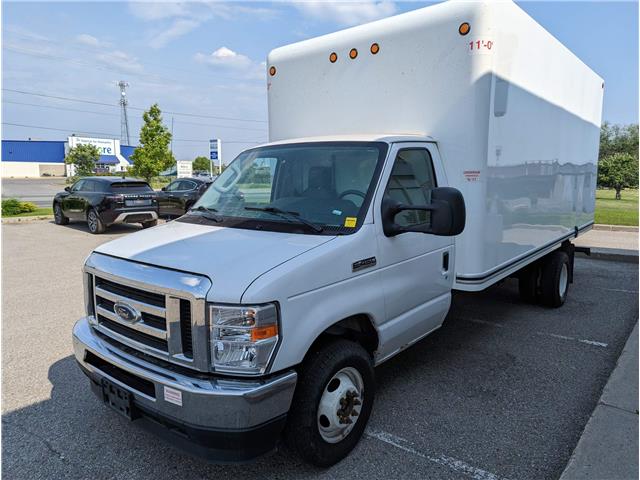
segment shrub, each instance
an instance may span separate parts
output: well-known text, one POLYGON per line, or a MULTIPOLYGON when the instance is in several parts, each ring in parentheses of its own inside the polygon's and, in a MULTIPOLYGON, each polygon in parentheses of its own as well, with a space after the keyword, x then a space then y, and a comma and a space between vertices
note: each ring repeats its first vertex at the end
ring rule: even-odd
POLYGON ((36 210, 37 206, 30 202, 21 202, 15 198, 11 198, 2 200, 1 207, 1 211, 3 216, 14 216, 19 214, 32 212, 36 210))

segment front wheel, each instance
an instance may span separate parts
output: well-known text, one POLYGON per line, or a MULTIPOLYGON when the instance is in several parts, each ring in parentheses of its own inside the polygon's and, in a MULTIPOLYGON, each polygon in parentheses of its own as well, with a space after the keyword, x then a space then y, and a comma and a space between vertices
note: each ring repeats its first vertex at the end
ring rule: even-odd
POLYGON ((375 383, 372 359, 366 350, 358 344, 342 339, 338 339, 312 351, 304 361, 299 372, 298 383, 289 414, 284 436, 286 445, 308 462, 321 467, 328 467, 343 459, 357 444, 363 433, 372 409, 375 393, 375 383))
POLYGON ((55 223, 59 225, 67 225, 69 222, 69 218, 65 216, 64 216, 60 203, 55 202, 54 207, 53 206, 54 219, 55 223))

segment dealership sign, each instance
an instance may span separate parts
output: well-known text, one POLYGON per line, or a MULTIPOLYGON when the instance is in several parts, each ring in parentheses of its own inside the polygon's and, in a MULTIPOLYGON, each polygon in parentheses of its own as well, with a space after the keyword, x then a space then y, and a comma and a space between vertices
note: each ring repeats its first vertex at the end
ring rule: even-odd
POLYGON ((187 177, 191 177, 192 175, 192 161, 178 161, 176 162, 177 172, 177 176, 178 178, 187 177))
POLYGON ((115 156, 117 151, 116 149, 115 140, 111 139, 101 139, 97 138, 81 137, 72 136, 68 138, 69 148, 73 148, 79 145, 93 145, 97 147, 101 155, 106 155, 115 156))

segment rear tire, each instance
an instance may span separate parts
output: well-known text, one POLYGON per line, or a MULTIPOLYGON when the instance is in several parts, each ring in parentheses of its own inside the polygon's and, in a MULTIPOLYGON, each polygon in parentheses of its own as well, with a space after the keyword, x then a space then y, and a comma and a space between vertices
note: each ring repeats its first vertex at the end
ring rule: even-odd
POLYGON ((338 338, 310 352, 303 363, 299 372, 298 381, 284 433, 284 439, 287 446, 306 461, 319 467, 328 467, 343 459, 356 446, 364 431, 372 409, 375 392, 375 383, 372 359, 366 350, 357 343, 338 338))
POLYGON ((92 207, 87 213, 87 222, 90 233, 95 234, 100 234, 104 232, 106 228, 99 215, 97 211, 92 207))
POLYGON ((540 287, 540 301, 542 305, 552 308, 557 308, 561 306, 565 303, 568 292, 569 284, 569 257, 565 251, 558 250, 546 256, 542 265, 540 287))
POLYGON ((143 229, 150 228, 156 226, 158 223, 158 219, 144 222, 141 223, 143 229))
POLYGON ((67 225, 69 222, 69 218, 65 216, 64 215, 60 203, 56 202, 53 207, 54 216, 54 220, 57 225, 67 225))

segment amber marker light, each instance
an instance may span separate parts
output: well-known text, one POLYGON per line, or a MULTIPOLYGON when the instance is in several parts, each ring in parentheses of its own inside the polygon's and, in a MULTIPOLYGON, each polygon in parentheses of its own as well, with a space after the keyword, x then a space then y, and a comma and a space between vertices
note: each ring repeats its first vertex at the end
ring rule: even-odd
POLYGON ((271 76, 275 76, 276 72, 276 68, 275 66, 271 66, 269 70, 269 73, 271 76))
POLYGON ((329 59, 331 63, 335 63, 337 61, 338 57, 336 53, 334 52, 332 52, 329 57, 329 59))
POLYGON ((349 53, 349 57, 352 59, 354 59, 358 56, 358 52, 356 48, 352 48, 349 53))
POLYGON ((373 43, 370 48, 370 52, 375 55, 376 54, 379 52, 380 48, 378 43, 373 43))
POLYGON ((257 327, 251 329, 251 341, 257 341, 266 339, 274 337, 278 334, 278 330, 277 325, 267 325, 269 326, 257 327))
POLYGON ((464 22, 459 26, 459 30, 458 30, 460 35, 467 35, 470 31, 470 25, 468 22, 464 22))

